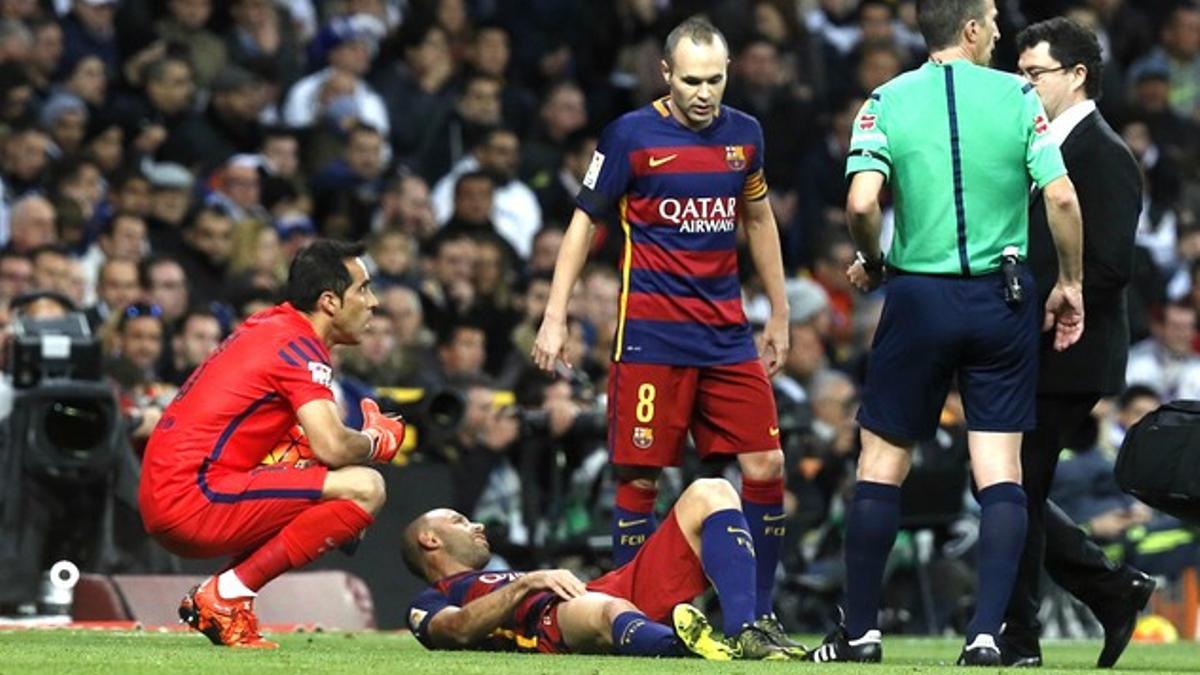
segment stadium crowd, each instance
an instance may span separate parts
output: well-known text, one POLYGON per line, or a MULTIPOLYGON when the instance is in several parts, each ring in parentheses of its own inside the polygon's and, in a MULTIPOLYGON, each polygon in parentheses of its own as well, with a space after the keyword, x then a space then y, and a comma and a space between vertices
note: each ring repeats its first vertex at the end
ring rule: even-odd
MULTIPOLYGON (((351 426, 365 395, 409 401, 453 390, 465 406, 455 428, 421 427, 417 457, 452 465, 456 509, 497 529, 492 544, 515 565, 534 565, 571 553, 587 555, 607 531, 613 491, 607 468, 603 396, 621 286, 617 265, 624 236, 616 222, 598 229, 589 266, 571 302, 570 373, 542 375, 528 358, 546 304, 557 251, 603 125, 664 92, 659 65, 665 31, 690 14, 705 11, 729 38, 732 60, 726 103, 756 116, 764 129, 769 197, 781 230, 790 309, 790 350, 775 383, 787 474, 784 616, 822 622, 813 599, 837 596, 842 498, 853 477, 858 435, 853 413, 882 300, 854 291, 844 274, 856 251, 846 232, 844 167, 852 123, 868 92, 925 58, 912 0, 263 0, 0 0, 0 324, 44 304, 83 311, 103 341, 108 375, 117 389, 136 453, 176 389, 242 318, 277 301, 291 257, 317 235, 368 241, 368 268, 381 304, 363 345, 335 352, 337 391, 351 426)), ((1014 33, 1029 22, 1064 14, 1098 31, 1105 52, 1104 95, 1098 104, 1140 163, 1147 190, 1137 237, 1137 264, 1129 298, 1132 335, 1126 393, 1102 404, 1060 468, 1053 497, 1072 517, 1148 571, 1169 574, 1200 560, 1190 531, 1168 557, 1146 543, 1161 519, 1122 495, 1111 479, 1111 460, 1126 428, 1162 401, 1200 396, 1200 4, 1172 0, 1011 1, 1001 4, 998 68, 1015 70, 1014 33)), ((963 415, 952 394, 936 442, 923 446, 905 497, 907 529, 932 528, 946 558, 961 558, 971 542, 963 415), (922 485, 960 486, 939 502, 922 485)), ((747 318, 761 325, 769 310, 747 256, 741 265, 747 318)), ((716 474, 726 466, 690 466, 683 475, 716 474)), ((3 383, 0 414, 11 408, 12 386, 3 383)), ((951 560, 946 589, 964 579, 951 560)))

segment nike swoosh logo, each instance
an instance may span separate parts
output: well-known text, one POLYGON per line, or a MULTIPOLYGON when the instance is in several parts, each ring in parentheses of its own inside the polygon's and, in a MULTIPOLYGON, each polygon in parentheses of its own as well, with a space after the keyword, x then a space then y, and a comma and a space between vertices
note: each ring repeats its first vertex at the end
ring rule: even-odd
POLYGON ((744 535, 746 537, 752 539, 752 536, 747 530, 731 526, 727 526, 727 533, 744 535))
POLYGON ((774 437, 778 436, 780 433, 780 428, 772 426, 768 429, 769 436, 774 437))
POLYGON ((659 158, 651 156, 648 161, 650 168, 656 168, 674 160, 678 157, 678 154, 673 154, 659 158))
POLYGON ((628 521, 621 519, 618 520, 618 527, 632 527, 637 525, 644 524, 648 522, 647 517, 642 519, 628 520, 628 521))
POLYGON ((762 516, 763 521, 768 522, 773 522, 782 520, 786 518, 786 514, 768 514, 762 516))

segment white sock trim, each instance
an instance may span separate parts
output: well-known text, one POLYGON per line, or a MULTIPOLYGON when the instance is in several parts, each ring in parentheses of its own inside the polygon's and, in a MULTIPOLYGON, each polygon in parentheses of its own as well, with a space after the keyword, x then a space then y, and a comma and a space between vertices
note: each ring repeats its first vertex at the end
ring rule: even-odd
POLYGON ((994 637, 988 634, 978 634, 973 642, 969 644, 965 647, 968 650, 980 648, 986 648, 994 650, 998 650, 994 637))
POLYGON ((248 588, 236 574, 231 568, 217 577, 217 590, 219 595, 223 598, 228 599, 244 597, 256 597, 257 593, 248 588))

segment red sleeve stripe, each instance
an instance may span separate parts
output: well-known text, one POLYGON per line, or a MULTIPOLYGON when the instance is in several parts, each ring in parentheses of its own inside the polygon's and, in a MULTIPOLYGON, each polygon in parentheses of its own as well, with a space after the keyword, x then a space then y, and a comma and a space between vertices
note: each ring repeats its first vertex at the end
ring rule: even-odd
POLYGON ((744 170, 751 163, 756 149, 753 145, 744 144, 736 146, 715 145, 711 146, 672 146, 643 148, 630 152, 629 157, 635 177, 658 173, 719 173, 744 170), (741 155, 730 158, 729 147, 741 149, 741 155))
POLYGON ((716 301, 710 301, 698 298, 678 297, 641 293, 629 293, 627 319, 702 323, 709 325, 740 325, 746 322, 740 298, 716 301))
POLYGON ((736 251, 702 251, 670 250, 651 244, 637 244, 632 246, 632 255, 630 263, 632 268, 697 277, 710 277, 727 276, 738 272, 736 251))

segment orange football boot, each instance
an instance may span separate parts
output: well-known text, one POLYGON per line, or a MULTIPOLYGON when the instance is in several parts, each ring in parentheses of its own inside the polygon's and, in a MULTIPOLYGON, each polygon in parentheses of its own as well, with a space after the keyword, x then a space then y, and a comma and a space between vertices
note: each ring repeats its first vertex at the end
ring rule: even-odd
POLYGON ((223 599, 217 591, 216 577, 211 577, 200 585, 192 588, 180 602, 179 613, 181 620, 210 639, 214 645, 252 649, 276 649, 279 645, 263 638, 258 629, 258 622, 253 610, 253 597, 223 599))

